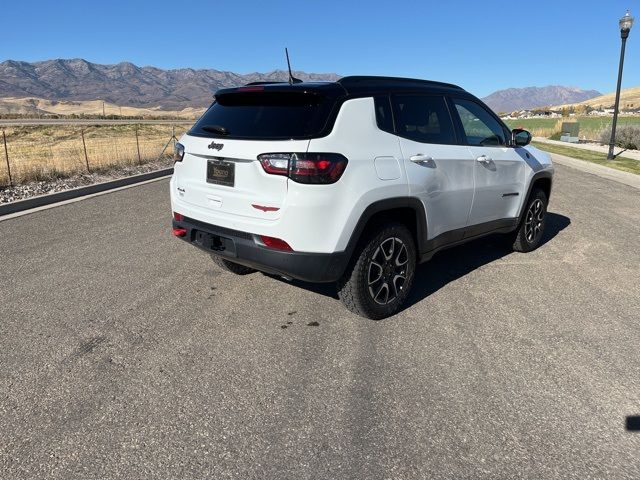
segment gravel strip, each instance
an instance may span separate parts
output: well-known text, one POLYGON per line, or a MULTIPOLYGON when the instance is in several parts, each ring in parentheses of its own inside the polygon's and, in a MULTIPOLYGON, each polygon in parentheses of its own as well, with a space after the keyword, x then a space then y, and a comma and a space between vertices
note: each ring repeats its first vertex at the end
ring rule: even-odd
POLYGON ((115 167, 112 169, 91 173, 79 173, 63 178, 54 179, 30 182, 19 185, 0 187, 0 205, 26 199, 37 196, 54 193, 76 188, 118 179, 171 167, 174 162, 168 157, 163 159, 153 161, 138 165, 131 165, 115 167))

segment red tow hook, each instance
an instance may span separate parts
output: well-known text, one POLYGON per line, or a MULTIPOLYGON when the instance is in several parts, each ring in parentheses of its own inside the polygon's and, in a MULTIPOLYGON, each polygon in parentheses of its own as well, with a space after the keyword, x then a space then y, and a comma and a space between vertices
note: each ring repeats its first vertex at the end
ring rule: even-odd
POLYGON ((174 227, 172 230, 172 234, 177 237, 185 237, 187 234, 187 230, 184 228, 178 227, 174 227))

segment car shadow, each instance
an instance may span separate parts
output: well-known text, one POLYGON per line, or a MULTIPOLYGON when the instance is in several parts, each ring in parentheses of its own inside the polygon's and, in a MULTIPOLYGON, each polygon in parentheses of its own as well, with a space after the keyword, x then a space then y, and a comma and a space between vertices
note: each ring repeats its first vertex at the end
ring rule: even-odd
MULTIPOLYGON (((493 234, 437 253, 432 259, 418 267, 411 293, 402 309, 408 308, 421 301, 450 283, 470 273, 480 267, 513 253, 504 234, 493 234)), ((541 246, 549 242, 563 230, 569 226, 571 222, 569 218, 563 215, 547 212, 547 222, 543 236, 541 246)))
MULTIPOLYGON (((496 234, 487 236, 465 244, 438 252, 431 260, 417 267, 415 278, 411 293, 402 309, 403 310, 412 306, 436 292, 447 284, 460 278, 480 267, 513 253, 506 241, 505 235, 496 234)), ((547 221, 541 245, 548 243, 571 223, 569 218, 560 214, 547 212, 547 221)), ((333 298, 338 299, 334 284, 316 284, 295 280, 287 281, 278 276, 268 275, 271 277, 309 291, 333 298)))

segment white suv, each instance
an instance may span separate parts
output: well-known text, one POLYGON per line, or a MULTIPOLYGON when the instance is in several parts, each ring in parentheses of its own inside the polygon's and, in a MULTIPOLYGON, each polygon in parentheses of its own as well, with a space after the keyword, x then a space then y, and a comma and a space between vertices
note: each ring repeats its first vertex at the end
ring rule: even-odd
POLYGON ((175 170, 170 183, 173 218, 173 234, 209 252, 220 266, 240 275, 256 270, 311 282, 336 282, 340 298, 351 311, 378 320, 399 311, 411 288, 417 263, 430 259, 436 251, 491 233, 510 233, 515 251, 531 251, 540 244, 552 182, 553 169, 549 155, 528 145, 532 136, 524 130, 510 131, 499 118, 478 99, 457 86, 424 80, 376 77, 346 77, 336 82, 252 84, 218 91, 211 106, 176 146, 175 170))

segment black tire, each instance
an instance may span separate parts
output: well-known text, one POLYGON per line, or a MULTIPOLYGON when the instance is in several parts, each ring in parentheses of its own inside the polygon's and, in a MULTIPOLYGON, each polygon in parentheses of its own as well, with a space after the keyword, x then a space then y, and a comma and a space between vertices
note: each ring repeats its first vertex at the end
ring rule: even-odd
POLYGON ((338 283, 338 295, 342 302, 350 311, 366 318, 377 320, 389 317, 399 311, 406 300, 414 279, 416 264, 416 249, 412 234, 403 224, 390 223, 382 225, 366 237, 354 254, 354 258, 343 276, 338 283))
POLYGON ((543 237, 546 224, 546 216, 548 200, 544 191, 540 189, 534 189, 531 194, 524 209, 524 215, 518 228, 512 236, 512 247, 514 251, 526 253, 534 250, 540 246, 543 237))
POLYGON ((252 268, 241 265, 220 257, 216 255, 211 255, 214 263, 219 267, 224 270, 232 273, 238 275, 244 275, 256 272, 256 270, 252 268))

